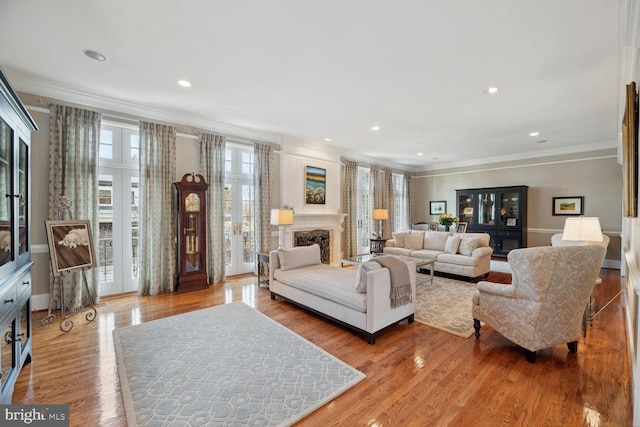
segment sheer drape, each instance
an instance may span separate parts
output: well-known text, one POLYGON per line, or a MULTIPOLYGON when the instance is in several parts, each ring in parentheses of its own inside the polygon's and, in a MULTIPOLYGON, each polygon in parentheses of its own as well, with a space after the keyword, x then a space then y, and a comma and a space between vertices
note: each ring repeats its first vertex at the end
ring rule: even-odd
POLYGON ((176 129, 172 126, 141 122, 139 131, 140 151, 140 200, 139 231, 141 244, 139 253, 140 271, 139 295, 156 295, 164 291, 173 291, 176 268, 176 249, 175 240, 176 220, 173 207, 173 184, 176 180, 176 129))
POLYGON ((344 163, 344 177, 343 200, 342 202, 344 211, 347 215, 344 224, 344 232, 343 249, 344 257, 351 257, 357 255, 357 223, 358 219, 357 214, 357 192, 358 166, 357 162, 345 160, 344 163))
POLYGON ((254 189, 255 193, 254 204, 254 209, 256 229, 256 249, 260 252, 267 252, 270 250, 271 238, 270 211, 272 202, 273 168, 273 150, 271 145, 255 143, 254 148, 254 189))
MULTIPOLYGON (((54 105, 50 107, 49 188, 49 218, 56 220, 61 219, 54 202, 60 196, 67 196, 72 203, 70 212, 74 220, 90 220, 94 243, 98 241, 99 224, 97 207, 99 190, 98 173, 98 157, 101 114, 96 112, 66 106, 54 105)), ((67 284, 64 288, 66 308, 73 309, 88 301, 82 290, 82 276, 80 272, 71 273, 64 279, 67 284)), ((92 269, 87 271, 87 280, 96 303, 98 300, 97 273, 92 269)), ((53 297, 55 307, 60 309, 58 281, 54 281, 53 297)))
POLYGON ((382 200, 382 207, 388 210, 388 220, 383 221, 383 236, 387 236, 388 239, 392 236, 393 226, 395 223, 395 203, 393 189, 393 181, 392 170, 388 168, 384 168, 383 171, 382 200))
POLYGON ((224 195, 225 173, 225 148, 226 140, 224 136, 203 133, 200 137, 200 167, 202 174, 209 185, 207 197, 208 230, 207 235, 207 273, 210 284, 217 284, 225 282, 225 250, 224 227, 224 195))

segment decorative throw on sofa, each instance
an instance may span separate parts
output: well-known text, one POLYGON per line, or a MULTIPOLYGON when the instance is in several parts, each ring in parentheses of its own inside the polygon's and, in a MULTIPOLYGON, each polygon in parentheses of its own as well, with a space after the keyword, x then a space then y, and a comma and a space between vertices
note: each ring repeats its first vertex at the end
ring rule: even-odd
POLYGON ((392 309, 406 304, 412 301, 411 285, 409 271, 406 262, 392 256, 380 256, 375 258, 374 260, 384 267, 388 268, 390 272, 391 292, 390 296, 392 309))

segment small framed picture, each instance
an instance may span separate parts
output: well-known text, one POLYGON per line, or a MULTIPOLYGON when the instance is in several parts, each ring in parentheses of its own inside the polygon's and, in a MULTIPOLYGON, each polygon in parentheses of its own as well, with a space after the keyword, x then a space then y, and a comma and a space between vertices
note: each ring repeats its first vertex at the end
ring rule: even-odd
POLYGON ((446 201, 430 201, 430 215, 440 215, 446 213, 446 201))
POLYGON ((456 229, 456 233, 464 233, 466 232, 468 223, 466 222, 458 222, 457 225, 456 229))
POLYGON ((437 231, 438 225, 438 223, 436 222, 432 222, 428 224, 428 229, 431 231, 437 231))
POLYGON ((465 207, 463 211, 463 215, 466 216, 473 216, 473 207, 465 207))
POLYGON ((553 197, 553 215, 583 215, 584 209, 584 196, 577 196, 573 197, 553 197))
POLYGON ((507 218, 506 223, 507 226, 516 226, 516 218, 507 218))
POLYGON ((53 269, 53 275, 57 277, 63 274, 79 269, 92 268, 97 267, 97 263, 90 224, 89 220, 80 220, 58 221, 49 220, 45 221, 51 261, 53 269))

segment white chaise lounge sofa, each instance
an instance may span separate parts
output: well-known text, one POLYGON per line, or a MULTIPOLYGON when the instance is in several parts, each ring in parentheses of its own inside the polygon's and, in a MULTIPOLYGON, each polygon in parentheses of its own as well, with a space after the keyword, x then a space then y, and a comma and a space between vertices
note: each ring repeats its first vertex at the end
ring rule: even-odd
POLYGON ((413 322, 415 309, 416 271, 415 263, 404 263, 409 271, 408 275, 411 285, 411 302, 393 308, 391 298, 391 274, 387 268, 376 268, 375 263, 366 263, 357 268, 332 266, 321 263, 319 245, 313 245, 272 251, 269 255, 270 262, 269 267, 271 298, 281 297, 306 309, 350 328, 366 336, 369 343, 374 345, 377 335, 384 329, 406 319, 409 323, 413 322))

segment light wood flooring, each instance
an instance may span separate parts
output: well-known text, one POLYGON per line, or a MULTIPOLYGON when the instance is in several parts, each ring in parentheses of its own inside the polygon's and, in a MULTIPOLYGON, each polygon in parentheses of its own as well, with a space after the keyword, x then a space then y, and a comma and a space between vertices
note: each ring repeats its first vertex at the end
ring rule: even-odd
MULTIPOLYGON (((70 426, 126 426, 112 336, 113 329, 234 301, 243 301, 366 374, 366 379, 298 423, 302 426, 486 426, 508 425, 533 426, 632 426, 631 373, 625 328, 623 297, 618 295, 596 318, 585 339, 580 340, 577 354, 570 354, 565 345, 539 351, 536 365, 527 362, 521 350, 487 326, 483 326, 481 340, 460 338, 416 322, 400 324, 378 337, 375 345, 370 345, 360 336, 287 303, 271 300, 267 289, 258 287, 254 275, 232 278, 224 285, 184 294, 169 293, 154 297, 141 297, 131 294, 103 299, 95 322, 87 323, 81 315, 74 316, 75 327, 68 333, 61 332, 56 323, 43 326, 39 323, 46 313, 34 313, 33 361, 24 367, 15 386, 13 403, 70 404, 70 426)), ((620 291, 622 282, 617 270, 603 270, 601 276, 604 282, 595 289, 596 311, 620 291)), ((492 272, 488 280, 509 284, 510 275, 492 272)), ((192 325, 204 329, 208 325, 192 325)))

